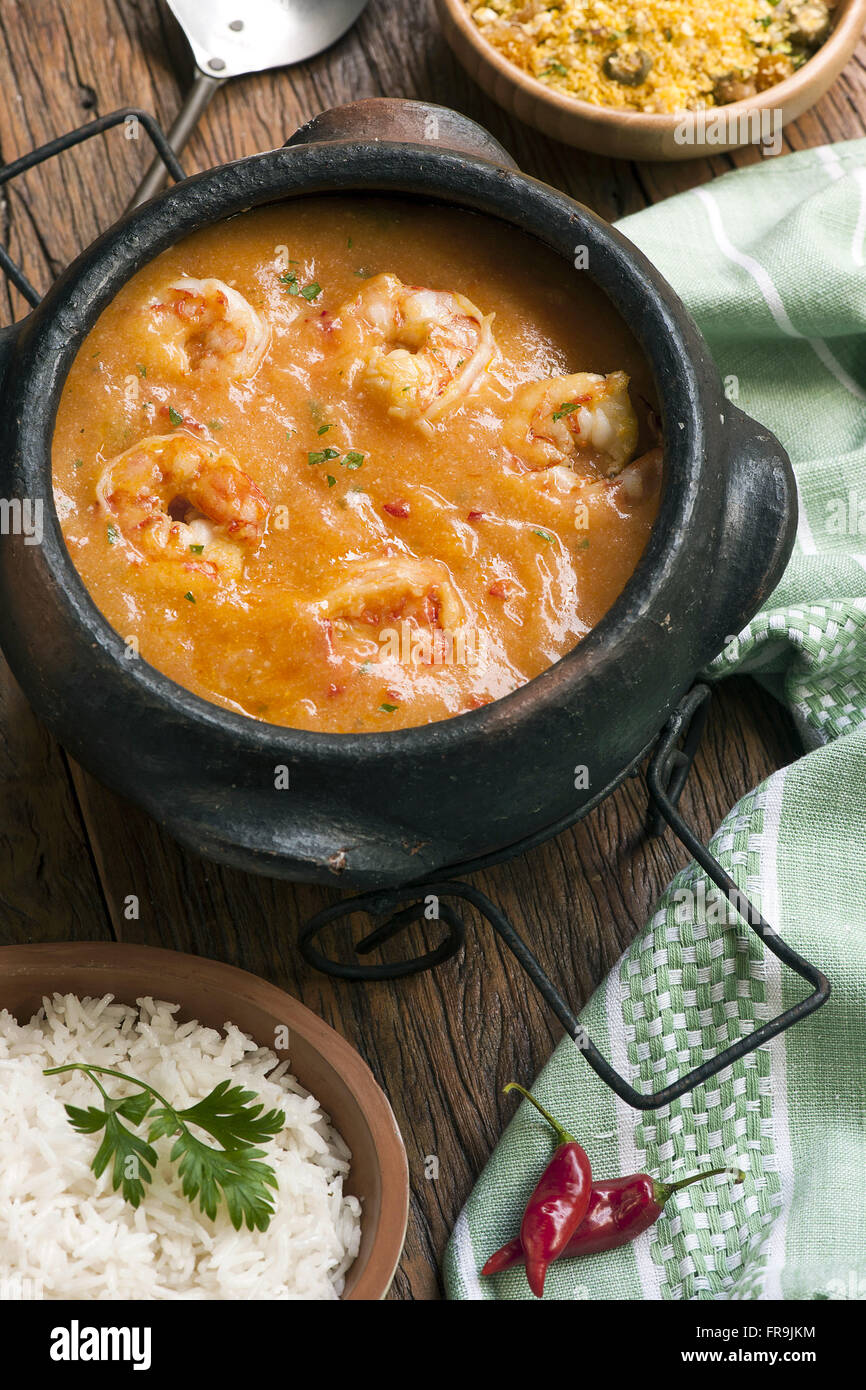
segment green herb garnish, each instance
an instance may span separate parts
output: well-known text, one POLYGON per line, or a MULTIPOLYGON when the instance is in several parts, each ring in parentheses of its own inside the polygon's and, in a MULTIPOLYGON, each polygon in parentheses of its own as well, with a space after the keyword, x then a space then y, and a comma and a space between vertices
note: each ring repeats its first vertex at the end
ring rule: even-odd
POLYGON ((113 525, 109 523, 106 529, 108 542, 110 545, 114 545, 118 538, 119 534, 117 530, 113 525))
POLYGON ((195 597, 191 591, 187 591, 184 596, 186 600, 192 602, 190 603, 195 603, 196 601, 195 597))
POLYGON ((172 425, 177 426, 181 425, 183 421, 183 416, 173 407, 169 405, 169 419, 172 425))
POLYGON ((317 282, 313 281, 304 286, 300 292, 302 297, 311 302, 316 299, 321 292, 321 287, 317 282))
POLYGON ((379 706, 379 710, 389 714, 395 712, 398 708, 396 704, 383 703, 379 706))
POLYGON ((317 435, 321 436, 328 432, 332 426, 326 423, 319 426, 317 430, 317 435))
POLYGON ((546 542, 551 544, 554 540, 554 537, 551 533, 539 528, 533 528, 533 534, 537 536, 546 542))
POLYGON ((336 483, 336 478, 332 475, 328 474, 327 476, 326 474, 327 484, 329 488, 333 487, 336 483))
MULTIPOLYGON (((338 460, 343 467, 350 471, 355 471, 363 465, 366 455, 354 450, 347 451, 341 459, 339 450, 334 448, 328 448, 323 450, 308 452, 308 461, 310 465, 314 465, 333 460, 338 460)), ((324 430, 320 429, 317 433, 322 434, 324 430)))
POLYGON ((552 417, 554 422, 571 413, 579 408, 579 403, 566 401, 561 404, 558 411, 554 412, 552 417))
POLYGON ((204 544, 190 544, 189 547, 190 552, 197 555, 201 555, 204 550, 204 544))
POLYGON ((177 1162, 184 1195, 213 1221, 221 1200, 225 1201, 233 1227, 266 1230, 274 1211, 270 1189, 278 1186, 272 1167, 260 1161, 266 1154, 260 1146, 285 1126, 285 1115, 276 1109, 263 1113, 263 1104, 253 1104, 257 1094, 224 1081, 197 1104, 177 1110, 155 1088, 137 1078, 109 1068, 76 1062, 45 1070, 45 1076, 81 1070, 101 1092, 105 1108, 64 1106, 72 1128, 82 1134, 105 1133, 90 1168, 98 1178, 112 1162, 112 1184, 134 1208, 139 1206, 159 1157, 152 1145, 164 1136, 176 1139, 168 1158, 177 1162), (111 1099, 97 1075, 111 1076, 140 1088, 140 1093, 123 1099, 111 1099), (149 1120, 146 1141, 122 1121, 138 1126, 149 1120), (205 1143, 192 1132, 193 1128, 205 1131, 220 1147, 205 1143))

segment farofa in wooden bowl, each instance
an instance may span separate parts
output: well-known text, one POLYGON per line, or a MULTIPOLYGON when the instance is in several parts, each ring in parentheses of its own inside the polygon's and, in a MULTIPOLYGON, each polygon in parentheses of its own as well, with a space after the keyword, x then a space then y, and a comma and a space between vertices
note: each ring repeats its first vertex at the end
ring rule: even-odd
POLYGON ((626 0, 566 0, 554 6, 543 0, 463 0, 482 35, 509 61, 553 88, 590 103, 652 113, 671 113, 721 105, 752 97, 793 75, 824 41, 831 31, 834 0, 793 0, 781 6, 773 0, 646 0, 638 6, 626 0))
POLYGON ((551 137, 599 154, 630 159, 682 160, 761 142, 765 153, 780 153, 782 126, 798 117, 824 95, 853 54, 866 24, 866 0, 623 0, 435 0, 444 35, 468 73, 505 109, 551 137))

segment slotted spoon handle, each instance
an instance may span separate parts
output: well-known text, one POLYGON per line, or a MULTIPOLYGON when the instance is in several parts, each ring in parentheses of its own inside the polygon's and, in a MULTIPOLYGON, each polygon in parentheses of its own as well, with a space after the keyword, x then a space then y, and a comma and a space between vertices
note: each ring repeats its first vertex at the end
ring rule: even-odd
MULTIPOLYGON (((195 78, 183 104, 167 134, 168 144, 177 155, 182 151, 215 93, 226 79, 209 75, 197 68, 195 78)), ((165 165, 158 157, 153 162, 130 202, 127 211, 137 207, 159 193, 165 181, 165 165)))

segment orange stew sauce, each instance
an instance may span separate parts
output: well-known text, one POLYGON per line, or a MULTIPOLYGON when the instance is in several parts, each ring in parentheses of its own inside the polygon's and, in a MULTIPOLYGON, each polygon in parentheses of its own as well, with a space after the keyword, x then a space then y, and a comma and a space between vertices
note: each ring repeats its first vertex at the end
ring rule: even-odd
POLYGON ((516 689, 572 649, 618 597, 644 548, 658 509, 662 473, 649 373, 630 333, 588 277, 502 223, 459 211, 370 196, 305 199, 238 216, 182 241, 139 272, 104 311, 77 355, 60 402, 52 454, 56 503, 69 552, 96 604, 134 652, 181 685, 227 708, 280 725, 340 732, 382 731, 436 721, 479 707, 516 689))

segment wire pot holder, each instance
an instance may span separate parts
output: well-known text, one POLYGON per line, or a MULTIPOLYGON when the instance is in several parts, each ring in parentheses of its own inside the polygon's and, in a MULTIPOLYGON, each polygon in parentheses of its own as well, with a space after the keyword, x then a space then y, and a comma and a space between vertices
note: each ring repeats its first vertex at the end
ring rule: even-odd
POLYGON ((776 957, 812 986, 812 994, 656 1092, 638 1092, 602 1055, 534 953, 499 907, 471 883, 447 878, 414 883, 400 889, 367 892, 332 904, 309 919, 300 930, 299 947, 308 964, 333 977, 357 983, 404 978, 434 968, 457 954, 466 943, 466 927, 463 918, 446 900, 456 898, 474 907, 510 951, 598 1076, 624 1101, 636 1110, 656 1110, 679 1098, 817 1010, 830 996, 830 984, 822 972, 787 945, 683 820, 677 806, 703 732, 711 692, 707 685, 697 684, 684 697, 660 735, 647 772, 650 806, 648 833, 655 836, 669 826, 709 878, 719 888, 740 917, 776 957), (385 964, 348 964, 332 960, 320 951, 315 940, 327 925, 362 913, 387 919, 354 945, 354 952, 362 958, 426 916, 430 898, 438 901, 438 921, 445 926, 446 936, 436 948, 411 959, 385 964))

